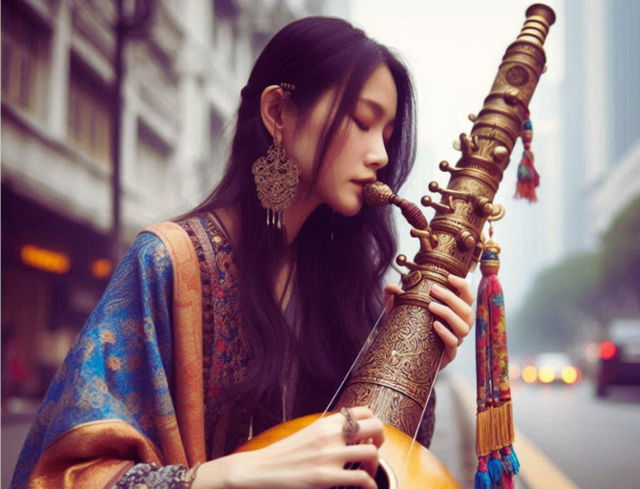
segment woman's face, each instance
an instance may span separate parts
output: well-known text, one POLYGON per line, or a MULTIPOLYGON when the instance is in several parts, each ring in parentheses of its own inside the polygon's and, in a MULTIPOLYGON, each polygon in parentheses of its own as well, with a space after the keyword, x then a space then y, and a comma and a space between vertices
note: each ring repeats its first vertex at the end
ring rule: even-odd
POLYGON ((373 72, 363 87, 353 112, 346 117, 332 142, 316 179, 312 183, 314 159, 318 140, 327 118, 331 117, 335 96, 335 90, 328 90, 314 106, 302 126, 289 133, 291 137, 289 141, 283 140, 293 158, 297 159, 301 167, 301 192, 315 204, 324 203, 342 215, 351 216, 359 212, 363 203, 363 184, 376 180, 376 171, 388 164, 388 157, 385 145, 392 135, 397 106, 397 90, 390 71, 385 64, 381 64, 373 72))

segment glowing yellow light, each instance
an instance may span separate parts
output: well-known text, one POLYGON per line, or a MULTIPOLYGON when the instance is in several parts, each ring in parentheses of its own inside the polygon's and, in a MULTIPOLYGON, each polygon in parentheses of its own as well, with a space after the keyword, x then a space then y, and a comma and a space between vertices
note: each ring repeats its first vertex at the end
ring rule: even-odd
POLYGON ((571 366, 566 366, 568 367, 563 368, 561 375, 563 381, 568 384, 572 384, 576 382, 578 378, 578 372, 576 368, 571 366))
POLYGON ((536 381, 537 375, 537 371, 535 367, 533 366, 527 366, 523 368, 522 373, 522 379, 527 383, 533 383, 536 381))
POLYGON ((100 279, 106 278, 110 276, 113 268, 111 262, 107 259, 97 259, 92 262, 90 267, 92 275, 97 278, 100 279))
POLYGON ((544 366, 539 369, 538 376, 539 380, 543 383, 550 383, 554 381, 555 379, 555 374, 552 368, 547 366, 544 366))
POLYGON ((38 269, 57 274, 66 274, 70 268, 70 260, 68 256, 62 253, 32 245, 25 245, 21 247, 20 255, 23 263, 38 269))

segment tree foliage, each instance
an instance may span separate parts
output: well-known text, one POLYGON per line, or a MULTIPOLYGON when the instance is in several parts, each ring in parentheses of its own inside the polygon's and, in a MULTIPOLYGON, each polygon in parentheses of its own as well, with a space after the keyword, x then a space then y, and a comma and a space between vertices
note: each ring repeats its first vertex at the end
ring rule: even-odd
POLYGON ((640 314, 640 195, 618 214, 607 231, 602 235, 600 247, 596 251, 571 256, 541 272, 519 311, 514 317, 513 323, 519 334, 514 339, 514 349, 561 349, 569 347, 575 340, 585 322, 596 322, 604 325, 611 319, 618 317, 632 317, 640 314))
POLYGON ((600 259, 596 252, 572 256, 540 272, 531 291, 514 319, 515 326, 519 331, 520 342, 514 342, 515 349, 522 349, 525 345, 548 349, 561 349, 571 344, 574 339, 574 332, 578 330, 582 321, 590 314, 597 314, 599 300, 597 293, 600 259))
POLYGON ((611 300, 620 308, 635 307, 631 302, 640 303, 640 196, 638 196, 618 214, 607 231, 602 237, 601 254, 602 264, 601 285, 611 300), (621 297, 626 299, 621 301, 621 297))

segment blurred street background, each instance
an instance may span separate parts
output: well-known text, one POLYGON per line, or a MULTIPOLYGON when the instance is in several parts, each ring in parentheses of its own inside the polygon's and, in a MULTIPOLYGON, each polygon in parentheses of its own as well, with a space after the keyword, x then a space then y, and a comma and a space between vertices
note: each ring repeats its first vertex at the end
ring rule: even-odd
MULTIPOLYGON (((417 203, 434 178, 444 186, 449 178, 437 170, 439 160, 458 161, 452 141, 472 127, 466 115, 478 111, 491 85, 504 50, 518 36, 529 1, 290 0, 2 0, 2 488, 7 486, 28 427, 53 375, 102 292, 125 249, 146 225, 184 213, 204 199, 223 172, 235 109, 254 60, 271 36, 290 21, 308 15, 332 15, 346 18, 401 54, 413 74, 418 104, 418 152, 416 166, 401 195, 417 203)), ((532 146, 541 180, 536 204, 513 200, 516 170, 522 148, 518 142, 496 200, 507 208, 506 217, 495 225, 495 239, 502 245, 500 278, 505 289, 515 416, 523 462, 522 484, 528 487, 636 489, 640 424, 640 57, 640 0, 549 0, 558 17, 545 46, 549 63, 530 105, 534 133, 532 146)), ((473 477, 474 341, 467 341, 438 381, 438 423, 432 449, 468 488, 473 477)), ((398 220, 402 252, 409 256, 419 248, 408 235, 409 227, 398 220)), ((480 273, 467 277, 476 288, 480 273)))

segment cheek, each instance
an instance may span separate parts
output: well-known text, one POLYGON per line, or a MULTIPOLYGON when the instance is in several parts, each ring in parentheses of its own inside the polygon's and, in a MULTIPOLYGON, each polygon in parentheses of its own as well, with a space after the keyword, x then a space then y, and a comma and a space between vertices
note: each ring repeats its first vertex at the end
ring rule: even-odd
POLYGON ((301 171, 300 178, 301 183, 307 186, 313 173, 314 153, 315 149, 307 138, 292 138, 292 142, 284 145, 287 149, 287 155, 296 161, 301 171))

